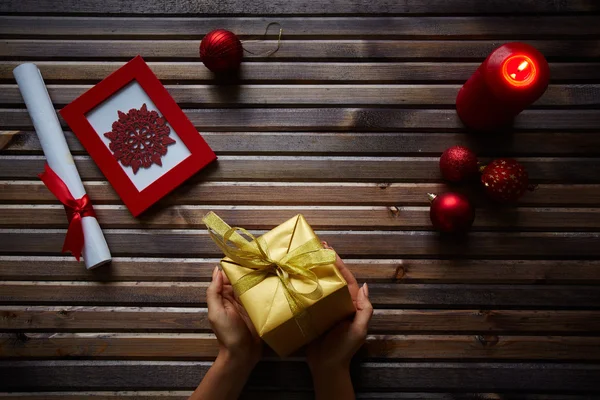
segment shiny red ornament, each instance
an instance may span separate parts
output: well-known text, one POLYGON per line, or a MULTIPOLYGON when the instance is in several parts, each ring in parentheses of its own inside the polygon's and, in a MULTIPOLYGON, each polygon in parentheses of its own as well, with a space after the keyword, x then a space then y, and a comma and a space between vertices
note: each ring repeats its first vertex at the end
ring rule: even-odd
POLYGON ((455 233, 467 231, 473 224, 475 217, 475 213, 474 209, 466 196, 457 193, 449 192, 439 195, 429 194, 429 198, 431 202, 430 209, 430 218, 434 228, 442 232, 451 233, 455 233))
POLYGON ((477 176, 478 170, 478 165, 477 155, 468 148, 461 146, 454 146, 447 149, 440 158, 440 170, 443 178, 451 182, 459 182, 468 180, 477 176))
POLYGON ((494 160, 483 169, 481 179, 486 192, 489 197, 496 201, 504 203, 509 203, 516 202, 529 189, 529 181, 528 174, 524 166, 513 159, 507 158, 494 160))
POLYGON ((218 29, 210 32, 203 38, 200 44, 200 59, 208 69, 215 73, 221 73, 234 71, 240 66, 243 55, 243 49, 242 44, 238 37, 232 32, 222 29, 218 29))

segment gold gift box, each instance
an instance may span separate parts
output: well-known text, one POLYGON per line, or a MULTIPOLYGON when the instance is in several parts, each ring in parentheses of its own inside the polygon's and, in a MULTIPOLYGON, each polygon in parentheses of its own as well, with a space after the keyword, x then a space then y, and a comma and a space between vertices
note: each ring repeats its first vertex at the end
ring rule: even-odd
MULTIPOLYGON (((302 318, 293 312, 286 286, 277 274, 270 273, 261 281, 241 294, 239 298, 261 338, 279 355, 283 357, 292 353, 326 331, 338 322, 356 312, 345 280, 333 263, 321 265, 308 265, 306 269, 314 273, 322 290, 322 295, 317 299, 297 295, 302 311, 302 318), (306 329, 307 321, 310 329, 306 329)), ((297 215, 268 232, 253 242, 263 243, 267 247, 270 260, 277 262, 301 247, 311 242, 321 250, 322 246, 313 230, 302 215, 297 215)), ((226 257, 221 260, 221 267, 234 287, 241 278, 256 270, 245 266, 240 262, 235 262, 230 258, 226 257)), ((294 289, 302 293, 310 292, 316 283, 290 275, 290 281, 294 289)), ((206 223, 211 229, 211 223, 206 223)))

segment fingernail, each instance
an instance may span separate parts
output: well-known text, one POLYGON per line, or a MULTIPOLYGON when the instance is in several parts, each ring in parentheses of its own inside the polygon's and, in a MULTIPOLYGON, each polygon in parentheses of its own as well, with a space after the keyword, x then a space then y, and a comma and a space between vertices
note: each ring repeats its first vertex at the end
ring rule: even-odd
POLYGON ((364 283, 362 289, 363 287, 363 290, 366 296, 369 297, 369 294, 368 287, 367 283, 364 283))
POLYGON ((214 280, 216 276, 216 274, 218 270, 218 266, 215 266, 215 267, 212 274, 212 280, 214 280))

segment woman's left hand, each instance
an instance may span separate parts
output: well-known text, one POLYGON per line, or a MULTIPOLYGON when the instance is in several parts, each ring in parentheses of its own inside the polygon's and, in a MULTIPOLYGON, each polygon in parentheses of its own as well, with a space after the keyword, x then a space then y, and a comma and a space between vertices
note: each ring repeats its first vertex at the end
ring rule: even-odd
POLYGON ((262 352, 262 342, 245 310, 234 294, 231 284, 224 273, 215 267, 212 277, 212 281, 207 290, 208 319, 219 343, 219 356, 225 356, 229 359, 242 362, 253 366, 260 360, 262 352))
POLYGON ((252 370, 261 357, 262 351, 262 342, 243 307, 235 296, 232 286, 224 273, 215 267, 212 276, 212 281, 206 291, 208 307, 208 319, 219 343, 219 354, 199 385, 189 399, 194 400, 216 399, 233 400, 238 398, 252 370))

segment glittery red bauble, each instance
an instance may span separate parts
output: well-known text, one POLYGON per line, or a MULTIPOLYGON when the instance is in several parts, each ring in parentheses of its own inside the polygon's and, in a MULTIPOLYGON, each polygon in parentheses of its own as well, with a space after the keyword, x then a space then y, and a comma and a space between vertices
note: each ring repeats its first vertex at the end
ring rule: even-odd
POLYGON ((233 71, 239 67, 241 63, 243 55, 243 50, 242 43, 234 33, 223 29, 219 29, 209 32, 202 40, 200 46, 200 59, 208 69, 216 73, 233 71))
POLYGON ((524 166, 513 159, 506 158, 493 161, 484 168, 482 172, 481 180, 484 185, 485 190, 489 197, 499 202, 508 203, 517 201, 528 189, 529 185, 528 174, 524 166))
POLYGON ((476 176, 478 172, 477 157, 470 149, 462 146, 454 146, 447 149, 440 158, 440 170, 443 177, 445 179, 452 182, 458 182, 468 180, 476 176))
POLYGON ((429 195, 431 201, 430 210, 430 217, 434 228, 440 231, 449 233, 458 232, 463 232, 469 229, 472 225, 474 221, 475 215, 474 209, 469 201, 464 195, 451 192, 438 195, 429 195))

